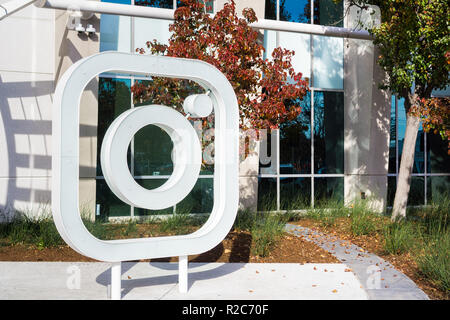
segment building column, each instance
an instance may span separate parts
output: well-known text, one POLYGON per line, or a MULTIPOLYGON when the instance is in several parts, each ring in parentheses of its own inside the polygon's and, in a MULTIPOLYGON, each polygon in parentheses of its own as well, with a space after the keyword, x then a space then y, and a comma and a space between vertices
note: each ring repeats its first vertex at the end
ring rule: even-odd
MULTIPOLYGON (((349 39, 345 39, 344 48, 344 156, 345 161, 344 165, 345 181, 344 185, 345 201, 347 205, 353 201, 366 198, 376 212, 384 212, 386 205, 388 163, 389 157, 390 111, 390 94, 379 89, 379 85, 386 75, 377 64, 377 50, 371 41, 349 39)), ((346 10, 345 27, 350 28, 358 28, 358 21, 365 25, 373 23, 379 23, 380 15, 378 7, 370 6, 375 12, 374 16, 356 7, 346 10)))

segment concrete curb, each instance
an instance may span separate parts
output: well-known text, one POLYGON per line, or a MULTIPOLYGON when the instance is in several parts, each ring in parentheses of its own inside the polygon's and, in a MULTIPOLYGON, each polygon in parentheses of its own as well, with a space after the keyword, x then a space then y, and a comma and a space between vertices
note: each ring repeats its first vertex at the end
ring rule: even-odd
POLYGON ((303 227, 290 224, 286 224, 285 230, 291 234, 312 242, 329 252, 342 262, 349 266, 358 279, 371 300, 429 300, 428 296, 408 277, 394 268, 395 267, 383 259, 349 242, 303 227))

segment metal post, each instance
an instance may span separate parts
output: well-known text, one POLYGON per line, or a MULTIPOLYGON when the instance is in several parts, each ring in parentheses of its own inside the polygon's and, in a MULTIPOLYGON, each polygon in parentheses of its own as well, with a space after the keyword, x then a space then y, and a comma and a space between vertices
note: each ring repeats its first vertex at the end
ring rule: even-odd
POLYGON ((111 268, 111 300, 121 300, 121 262, 113 262, 111 268))
MULTIPOLYGON (((113 3, 95 1, 77 0, 65 1, 67 0, 39 0, 35 6, 48 8, 59 9, 77 8, 81 11, 137 17, 152 18, 157 19, 170 20, 174 20, 174 10, 158 8, 137 6, 113 3)), ((350 38, 368 40, 373 40, 372 36, 365 30, 355 30, 344 28, 292 22, 272 20, 261 19, 256 22, 251 24, 253 28, 301 33, 343 38, 350 38)))
POLYGON ((180 293, 187 293, 188 289, 188 256, 179 256, 179 289, 180 293))

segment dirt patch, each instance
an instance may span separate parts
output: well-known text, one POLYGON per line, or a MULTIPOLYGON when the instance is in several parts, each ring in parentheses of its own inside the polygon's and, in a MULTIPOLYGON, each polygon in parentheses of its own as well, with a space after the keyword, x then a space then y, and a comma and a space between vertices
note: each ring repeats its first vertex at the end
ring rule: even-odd
MULTIPOLYGON (((225 262, 278 263, 340 263, 337 259, 328 252, 312 243, 297 237, 288 234, 284 234, 279 241, 272 249, 270 254, 265 257, 259 257, 251 254, 252 238, 250 233, 233 231, 229 233, 225 239, 217 246, 209 251, 199 255, 194 255, 189 257, 189 262, 225 262)), ((43 261, 94 262, 95 260, 82 256, 67 246, 62 246, 51 248, 38 248, 36 245, 6 245, 0 246, 0 261, 43 261)), ((155 259, 151 261, 159 261, 174 262, 178 259, 176 258, 155 259)))
POLYGON ((342 240, 346 240, 368 251, 381 257, 385 260, 392 264, 395 268, 403 273, 413 280, 432 300, 450 300, 450 294, 439 289, 428 280, 421 275, 414 259, 410 253, 406 253, 397 255, 388 254, 384 249, 384 241, 382 235, 376 233, 369 235, 364 235, 356 236, 349 230, 350 222, 350 218, 337 218, 333 225, 329 225, 325 226, 322 222, 311 219, 303 219, 297 222, 293 222, 293 224, 312 229, 330 235, 335 236, 342 240))

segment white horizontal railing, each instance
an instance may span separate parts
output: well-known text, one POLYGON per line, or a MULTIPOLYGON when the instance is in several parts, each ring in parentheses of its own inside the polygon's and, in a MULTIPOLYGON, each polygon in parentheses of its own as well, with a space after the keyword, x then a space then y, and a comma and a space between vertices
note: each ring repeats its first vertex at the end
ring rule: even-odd
MULTIPOLYGON (((136 17, 147 18, 170 20, 174 20, 174 10, 121 4, 109 3, 97 1, 77 0, 38 0, 34 5, 41 7, 68 10, 66 9, 84 11, 88 12, 136 17)), ((290 22, 262 19, 250 26, 257 28, 276 31, 282 31, 334 37, 367 40, 372 40, 372 36, 367 31, 336 27, 290 22)))

